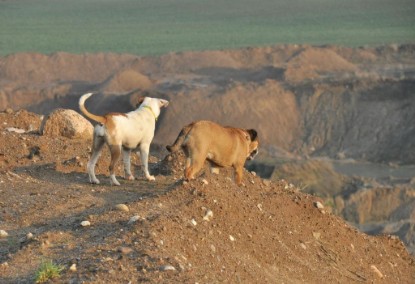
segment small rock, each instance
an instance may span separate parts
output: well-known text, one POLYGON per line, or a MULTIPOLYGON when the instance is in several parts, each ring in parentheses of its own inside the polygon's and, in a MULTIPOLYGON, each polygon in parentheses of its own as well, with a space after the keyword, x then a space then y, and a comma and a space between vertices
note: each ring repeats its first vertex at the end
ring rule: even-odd
POLYGON ((314 202, 314 206, 319 209, 323 209, 324 207, 324 206, 321 202, 317 201, 318 202, 314 202))
POLYGON ((81 226, 86 227, 91 225, 92 224, 88 221, 82 221, 81 224, 81 226))
POLYGON ((208 185, 209 184, 207 180, 206 179, 202 179, 202 183, 205 185, 208 185))
POLYGON ((229 235, 229 239, 233 242, 235 241, 235 238, 231 235, 229 235))
POLYGON ((314 238, 317 240, 319 240, 321 236, 321 233, 317 232, 314 232, 312 233, 314 238))
POLYGON ((306 245, 304 243, 300 243, 301 249, 302 247, 305 251, 307 249, 306 245))
POLYGON ((189 222, 194 226, 198 225, 196 224, 198 223, 194 220, 196 219, 193 219, 189 222))
POLYGON ((5 268, 9 266, 8 262, 3 262, 5 263, 0 264, 0 267, 4 267, 5 268))
POLYGON ((132 252, 133 250, 132 248, 126 247, 121 247, 117 250, 121 253, 124 254, 128 254, 132 252))
POLYGON ((262 181, 265 186, 269 186, 271 183, 271 181, 267 179, 265 179, 262 181))
POLYGON ((5 113, 10 114, 14 113, 13 109, 11 108, 6 108, 5 113))
POLYGON ((7 238, 8 237, 8 233, 4 230, 0 230, 0 238, 7 238))
POLYGON ((174 266, 170 265, 164 265, 160 267, 160 271, 176 271, 176 268, 174 266))
POLYGON ((256 172, 255 171, 251 171, 251 174, 254 176, 256 176, 256 172))
POLYGON ((263 211, 262 204, 257 204, 257 208, 262 212, 263 211))
POLYGON ((138 215, 134 215, 136 216, 133 216, 129 219, 128 224, 131 224, 137 222, 140 218, 140 216, 138 215))
POLYGON ((28 240, 33 239, 33 235, 30 231, 26 236, 27 241, 28 240))
POLYGON ((9 127, 5 129, 9 132, 14 132, 20 134, 22 134, 26 132, 24 129, 17 128, 13 127, 9 127))
POLYGON ((207 221, 211 221, 209 220, 213 217, 213 213, 209 208, 206 212, 205 217, 204 215, 203 220, 207 221))
POLYGON ((383 275, 375 265, 371 265, 371 268, 376 275, 380 278, 381 278, 385 277, 383 275))
POLYGON ((213 251, 211 252, 216 252, 216 247, 212 244, 210 247, 210 249, 213 251))
POLYGON ((69 269, 71 272, 76 272, 77 271, 77 267, 75 263, 71 265, 69 269))
POLYGON ((116 209, 120 211, 129 212, 129 209, 127 205, 123 204, 117 204, 115 207, 116 209))

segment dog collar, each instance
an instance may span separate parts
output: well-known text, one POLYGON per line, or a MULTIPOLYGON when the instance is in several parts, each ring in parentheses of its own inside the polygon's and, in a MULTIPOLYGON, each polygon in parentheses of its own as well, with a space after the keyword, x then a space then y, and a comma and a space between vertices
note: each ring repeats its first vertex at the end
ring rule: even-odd
POLYGON ((156 122, 158 118, 157 116, 156 116, 154 112, 150 106, 145 105, 145 106, 142 107, 149 109, 150 111, 153 115, 155 119, 156 122))

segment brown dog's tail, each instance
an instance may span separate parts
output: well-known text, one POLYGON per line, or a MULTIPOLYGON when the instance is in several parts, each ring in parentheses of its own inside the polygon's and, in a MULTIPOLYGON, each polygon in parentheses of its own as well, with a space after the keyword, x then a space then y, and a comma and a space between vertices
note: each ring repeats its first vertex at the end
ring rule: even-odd
POLYGON ((188 133, 189 133, 193 126, 193 124, 191 124, 182 128, 182 129, 175 141, 173 145, 167 145, 166 148, 169 152, 176 152, 182 145, 188 133))
POLYGON ((102 116, 92 114, 86 109, 84 105, 86 100, 91 96, 94 94, 92 93, 89 93, 82 95, 79 100, 79 107, 83 114, 89 118, 95 121, 103 124, 106 122, 106 118, 102 116))

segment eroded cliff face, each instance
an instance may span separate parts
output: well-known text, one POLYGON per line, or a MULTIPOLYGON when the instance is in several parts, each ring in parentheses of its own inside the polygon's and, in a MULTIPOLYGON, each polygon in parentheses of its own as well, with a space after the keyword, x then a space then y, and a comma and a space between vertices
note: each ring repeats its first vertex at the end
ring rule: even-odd
POLYGON ((18 54, 0 58, 0 109, 10 108, 26 108, 36 112, 46 114, 58 107, 77 108, 77 99, 85 92, 94 91, 103 95, 90 105, 91 110, 100 113, 111 111, 127 111, 133 109, 134 103, 130 97, 133 90, 143 95, 163 96, 173 102, 161 118, 155 139, 156 143, 165 144, 174 139, 182 125, 198 119, 211 119, 224 124, 258 128, 263 144, 304 155, 354 158, 380 162, 415 163, 415 123, 415 61, 413 45, 391 46, 375 48, 345 48, 332 46, 322 47, 288 45, 281 46, 224 51, 213 51, 170 54, 158 57, 140 57, 132 55, 102 54, 76 55, 60 53, 50 55, 30 54, 18 54))
POLYGON ((305 152, 311 155, 349 158, 367 160, 374 162, 388 162, 415 163, 415 123, 411 123, 415 120, 415 80, 404 79, 406 80, 385 80, 370 82, 346 82, 340 86, 333 86, 333 84, 325 84, 309 86, 308 90, 303 90, 297 95, 302 115, 302 120, 304 124, 304 130, 302 138, 305 152))

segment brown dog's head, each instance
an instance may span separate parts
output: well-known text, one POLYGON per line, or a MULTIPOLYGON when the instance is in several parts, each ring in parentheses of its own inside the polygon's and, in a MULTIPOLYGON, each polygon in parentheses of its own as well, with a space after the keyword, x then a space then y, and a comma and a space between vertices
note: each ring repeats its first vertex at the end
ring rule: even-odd
POLYGON ((257 131, 253 129, 250 129, 246 131, 249 136, 247 138, 247 140, 251 141, 249 143, 249 150, 247 158, 247 160, 253 160, 258 153, 259 142, 258 139, 257 131))

